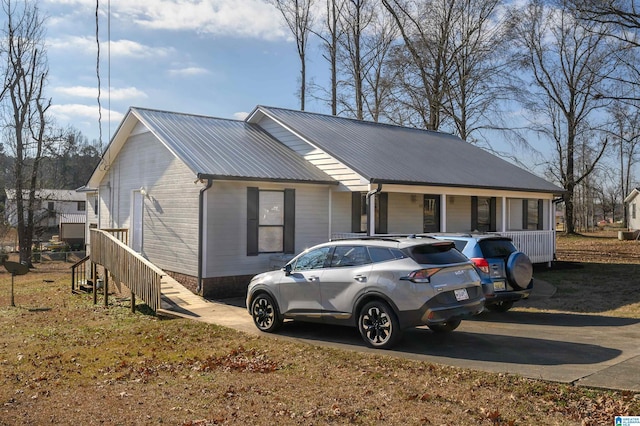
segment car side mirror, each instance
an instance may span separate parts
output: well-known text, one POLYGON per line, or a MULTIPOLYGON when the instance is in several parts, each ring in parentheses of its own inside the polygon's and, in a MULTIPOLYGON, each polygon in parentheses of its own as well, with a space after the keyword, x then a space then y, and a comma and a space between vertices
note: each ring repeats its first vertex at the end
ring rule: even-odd
POLYGON ((291 274, 292 268, 291 264, 286 264, 283 269, 285 271, 285 275, 288 276, 292 275, 291 274))

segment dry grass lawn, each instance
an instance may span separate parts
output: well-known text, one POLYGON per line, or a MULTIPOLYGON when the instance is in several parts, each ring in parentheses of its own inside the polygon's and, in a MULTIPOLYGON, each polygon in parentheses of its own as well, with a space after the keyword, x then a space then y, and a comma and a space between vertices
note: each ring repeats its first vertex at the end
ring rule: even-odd
MULTIPOLYGON (((137 314, 130 314, 128 301, 112 294, 109 307, 94 306, 90 295, 71 295, 69 263, 40 264, 28 275, 15 278, 15 307, 9 306, 11 276, 2 270, 0 277, 0 425, 93 424, 244 425, 395 424, 414 425, 611 425, 615 415, 640 415, 640 397, 632 393, 584 388, 527 379, 512 375, 486 373, 390 357, 383 350, 374 354, 357 353, 264 337, 252 336, 221 327, 187 320, 159 320, 140 304, 137 314)), ((639 286, 640 243, 598 238, 558 238, 560 268, 536 273, 558 286, 558 293, 546 305, 527 308, 640 318, 639 286)))

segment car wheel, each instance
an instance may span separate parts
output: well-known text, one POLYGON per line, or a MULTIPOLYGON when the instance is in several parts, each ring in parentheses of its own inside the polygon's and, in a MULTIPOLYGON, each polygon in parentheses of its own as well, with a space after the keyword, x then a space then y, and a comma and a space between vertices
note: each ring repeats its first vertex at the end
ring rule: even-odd
POLYGON ((273 332, 280 328, 282 321, 274 301, 268 294, 263 293, 256 296, 251 303, 251 312, 254 323, 258 329, 264 332, 273 332))
POLYGON ((401 333, 399 322, 395 314, 388 304, 382 301, 373 301, 366 304, 360 311, 358 321, 358 327, 361 335, 368 346, 375 348, 387 349, 393 346, 399 340, 401 333))
POLYGON ((507 276, 511 285, 515 288, 524 290, 528 287, 532 279, 533 271, 533 267, 531 262, 527 255, 521 252, 512 252, 508 259, 506 266, 507 276))
POLYGON ((437 333, 442 333, 451 332, 458 328, 461 323, 461 320, 451 320, 443 323, 427 325, 433 331, 437 333))
POLYGON ((500 301, 502 302, 498 302, 490 304, 486 304, 485 306, 489 311, 496 312, 506 312, 510 309, 512 308, 514 302, 512 301, 500 301))

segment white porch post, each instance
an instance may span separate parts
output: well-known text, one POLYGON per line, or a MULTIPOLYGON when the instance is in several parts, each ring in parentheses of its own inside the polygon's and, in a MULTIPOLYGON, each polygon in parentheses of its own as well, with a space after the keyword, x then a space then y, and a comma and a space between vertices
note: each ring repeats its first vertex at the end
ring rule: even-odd
POLYGON ((507 229, 507 210, 508 212, 507 205, 507 197, 503 196, 502 199, 502 219, 501 232, 505 232, 507 229))
POLYGON ((440 210, 440 232, 447 232, 447 197, 446 193, 441 195, 440 210))
MULTIPOLYGON (((367 220, 368 221, 367 228, 367 234, 372 236, 376 234, 375 225, 375 210, 376 196, 372 195, 367 197, 369 201, 369 208, 367 220)), ((371 185, 370 190, 371 192, 371 185)))
POLYGON ((328 240, 329 242, 332 238, 332 196, 333 192, 332 192, 331 188, 328 188, 329 207, 328 216, 328 240))

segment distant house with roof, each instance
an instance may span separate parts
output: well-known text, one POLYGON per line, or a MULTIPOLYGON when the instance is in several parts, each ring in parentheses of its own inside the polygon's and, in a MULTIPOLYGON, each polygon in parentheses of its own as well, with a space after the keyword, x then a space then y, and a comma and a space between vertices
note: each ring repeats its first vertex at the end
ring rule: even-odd
POLYGON ((241 121, 131 107, 105 150, 102 163, 96 168, 85 188, 97 201, 97 227, 101 229, 128 229, 128 245, 195 292, 218 297, 244 292, 250 276, 277 266, 294 254, 316 243, 351 235, 438 232, 496 232, 508 235, 537 262, 551 262, 555 251, 555 199, 563 189, 452 135, 442 133, 258 105, 246 119, 241 121))
POLYGON ((633 231, 640 230, 640 188, 634 188, 627 196, 624 200, 625 208, 629 209, 628 210, 628 230, 633 231))
MULTIPOLYGON (((86 214, 86 197, 74 190, 50 189, 42 189, 35 192, 34 223, 36 231, 36 238, 47 242, 54 234, 59 236, 59 241, 63 241, 72 246, 83 247, 85 236, 84 230, 86 214)), ((18 221, 16 191, 12 189, 6 189, 5 219, 11 227, 17 227, 18 221)), ((28 198, 28 193, 24 192, 24 198, 28 198)))

